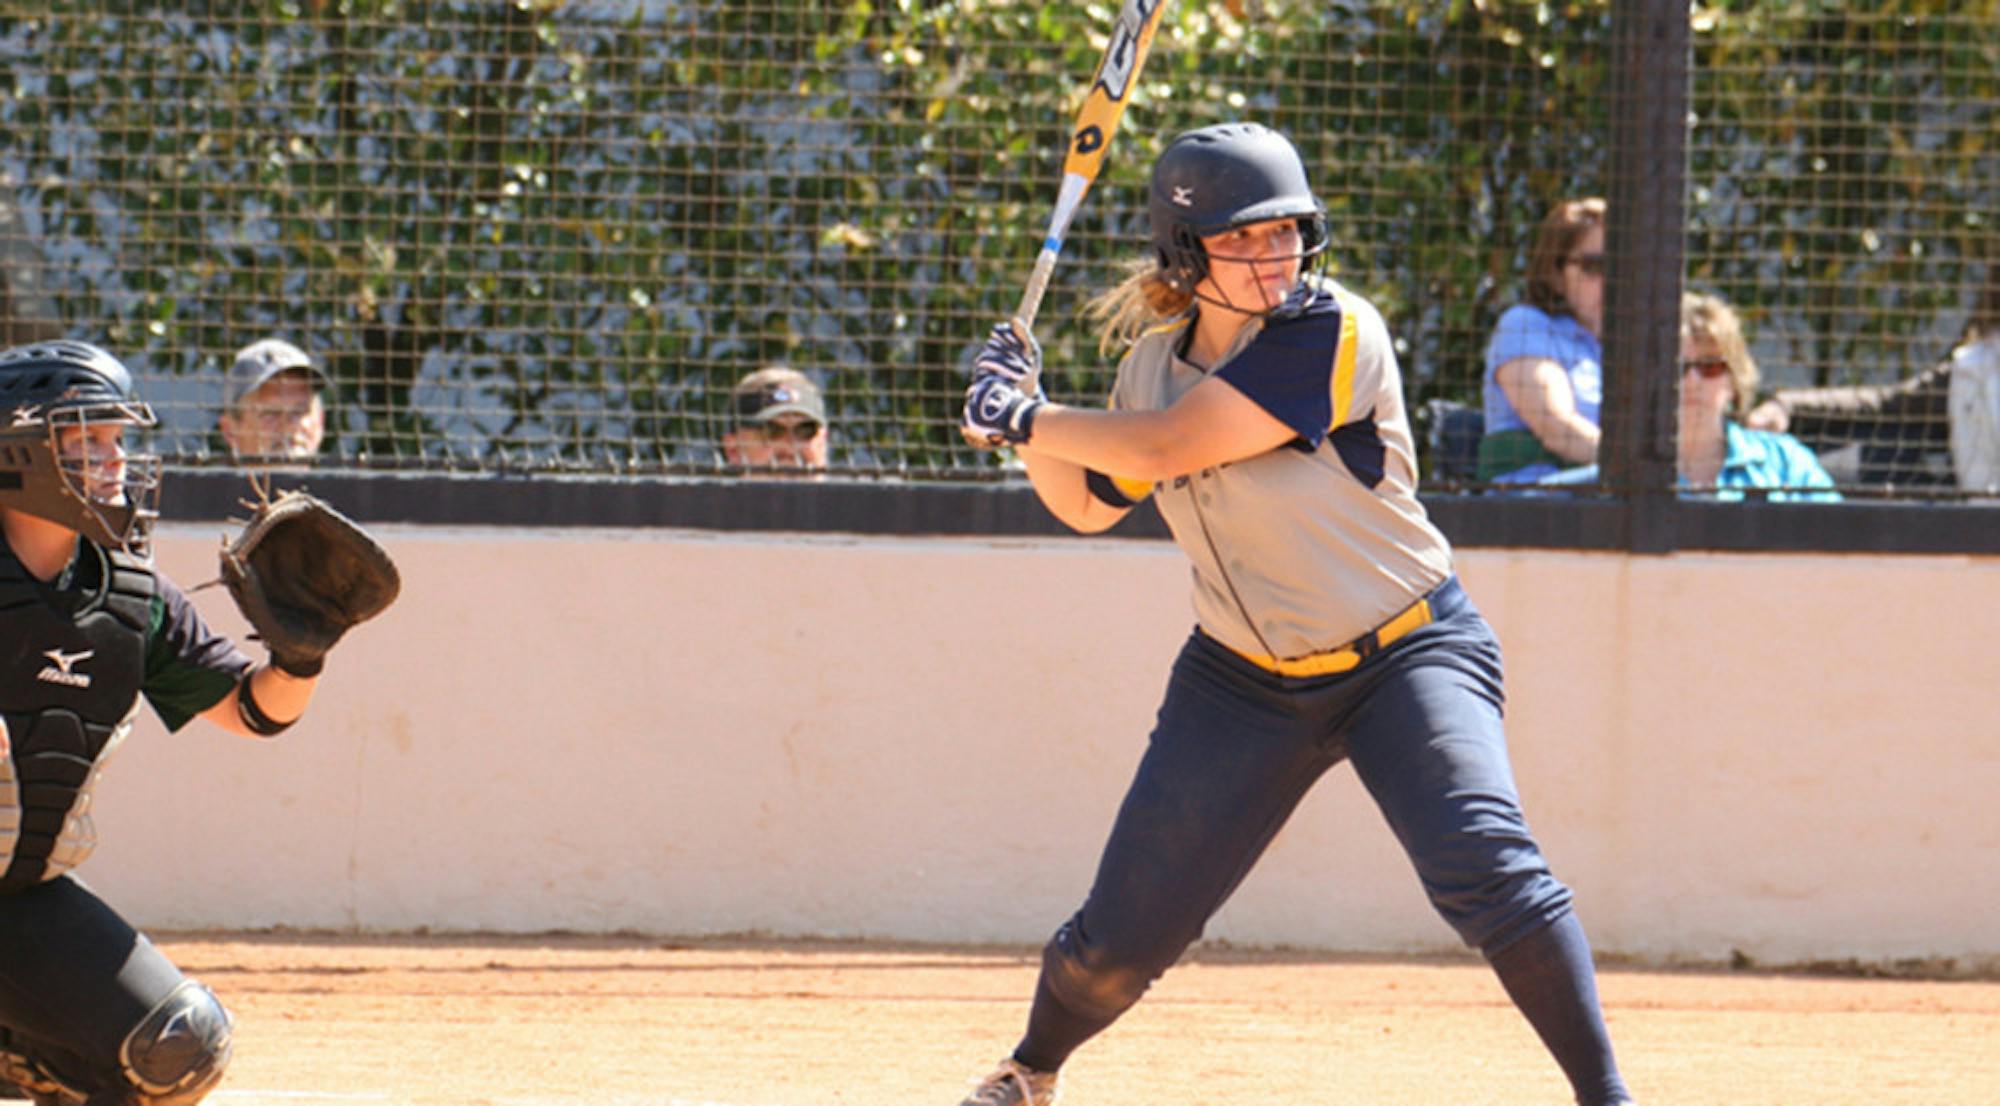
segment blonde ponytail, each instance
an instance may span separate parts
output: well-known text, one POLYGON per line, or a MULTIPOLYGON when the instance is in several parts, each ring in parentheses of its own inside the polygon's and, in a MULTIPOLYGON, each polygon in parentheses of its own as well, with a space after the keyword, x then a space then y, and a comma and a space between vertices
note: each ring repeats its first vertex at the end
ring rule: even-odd
POLYGON ((1085 307, 1085 315, 1100 323, 1099 350, 1107 354, 1136 340, 1140 334, 1157 323, 1186 313, 1194 304, 1194 297, 1188 293, 1177 291, 1166 283, 1163 272, 1153 258, 1147 257, 1127 264, 1127 274, 1121 282, 1094 298, 1085 307))

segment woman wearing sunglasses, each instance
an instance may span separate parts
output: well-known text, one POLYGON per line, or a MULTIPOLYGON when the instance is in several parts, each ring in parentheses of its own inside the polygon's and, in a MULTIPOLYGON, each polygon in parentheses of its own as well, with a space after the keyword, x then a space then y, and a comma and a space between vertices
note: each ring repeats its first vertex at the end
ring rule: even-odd
POLYGON ((1748 349, 1737 314, 1727 303, 1712 294, 1686 293, 1682 301, 1679 423, 1677 465, 1680 484, 1691 491, 1709 492, 1723 499, 1743 499, 1744 489, 1766 489, 1769 500, 1839 501, 1830 477, 1811 451, 1788 433, 1749 429, 1740 420, 1752 408, 1760 373, 1748 349))
POLYGON ((1602 392, 1600 340, 1605 288, 1605 200, 1593 197, 1559 202, 1540 223, 1531 252, 1525 302, 1508 309, 1499 320, 1486 352, 1483 397, 1485 427, 1478 454, 1477 478, 1512 483, 1538 481, 1565 468, 1594 463, 1600 437, 1599 414, 1602 392))

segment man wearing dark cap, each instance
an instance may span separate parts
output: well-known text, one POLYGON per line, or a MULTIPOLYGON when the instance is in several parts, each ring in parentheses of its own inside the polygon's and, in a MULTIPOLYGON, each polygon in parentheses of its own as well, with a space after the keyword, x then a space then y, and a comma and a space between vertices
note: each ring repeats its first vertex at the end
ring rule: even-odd
POLYGON ((785 366, 770 366, 746 375, 732 390, 733 428, 724 434, 721 444, 728 463, 753 468, 824 471, 828 465, 828 435, 826 411, 822 392, 806 375, 785 366))
POLYGON ((317 455, 324 435, 325 413, 320 390, 327 382, 324 373, 301 348, 281 338, 263 338, 239 351, 225 379, 223 408, 217 424, 234 457, 241 459, 308 460, 317 455))

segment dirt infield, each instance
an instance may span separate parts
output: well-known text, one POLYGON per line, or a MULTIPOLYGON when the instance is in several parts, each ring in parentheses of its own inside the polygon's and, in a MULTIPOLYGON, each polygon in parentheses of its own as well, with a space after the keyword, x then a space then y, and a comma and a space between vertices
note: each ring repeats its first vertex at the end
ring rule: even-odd
MULTIPOLYGON (((165 935, 158 944, 189 973, 213 986, 238 1017, 236 1060, 213 1102, 311 1106, 384 1102, 417 1106, 948 1106, 1016 1040, 1038 963, 1035 950, 941 948, 828 942, 664 941, 579 937, 385 938, 165 935)), ((1077 1054, 1066 1073, 1065 1106, 1368 1104, 1372 1106, 1557 1106, 1569 1100, 1556 1070, 1478 961, 1344 958, 1203 948, 1168 976, 1129 1016, 1077 1054)), ((2000 982, 1890 979, 1733 971, 1645 971, 1608 967, 1600 983, 1627 1077, 1646 1106, 1992 1106, 2000 1101, 2000 982)))

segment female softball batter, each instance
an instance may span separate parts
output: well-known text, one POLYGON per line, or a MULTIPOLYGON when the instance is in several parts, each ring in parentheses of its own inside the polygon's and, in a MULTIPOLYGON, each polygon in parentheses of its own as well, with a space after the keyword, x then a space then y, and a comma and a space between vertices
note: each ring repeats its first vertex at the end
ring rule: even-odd
POLYGON ((1496 639, 1453 575, 1450 547, 1419 505, 1410 429, 1388 332, 1374 306, 1305 268, 1327 243, 1325 219, 1296 150, 1284 136, 1256 124, 1225 124, 1180 135, 1154 165, 1150 198, 1153 261, 1096 304, 1108 343, 1131 339, 1106 412, 1058 406, 1023 390, 1040 354, 1001 323, 980 354, 961 418, 966 431, 1017 447, 1041 501, 1069 526, 1090 533, 1108 528, 1150 491, 1193 568, 1197 626, 1178 657, 1149 745, 1119 812, 1085 903, 1048 941, 1024 1038, 963 1106, 1044 1106, 1054 1100, 1057 1070, 1077 1047, 1117 1019, 1196 940, 1311 786, 1330 767, 1349 760, 1403 846, 1436 910, 1486 958, 1565 1073, 1581 1106, 1629 1104, 1599 1007, 1589 948, 1566 886, 1552 876, 1522 814, 1503 738, 1501 658, 1496 639))

